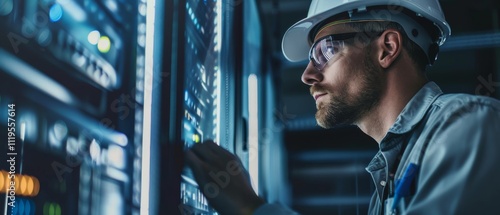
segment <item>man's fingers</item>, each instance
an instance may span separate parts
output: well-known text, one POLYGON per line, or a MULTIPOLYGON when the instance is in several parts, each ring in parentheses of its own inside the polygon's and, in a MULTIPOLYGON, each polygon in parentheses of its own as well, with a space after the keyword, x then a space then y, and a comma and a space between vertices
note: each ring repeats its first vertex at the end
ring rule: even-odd
POLYGON ((204 145, 215 154, 221 158, 225 158, 229 159, 234 160, 236 156, 235 156, 230 152, 222 147, 216 144, 215 142, 211 141, 207 141, 202 144, 204 145))
POLYGON ((186 157, 186 162, 189 167, 198 166, 200 166, 203 162, 192 150, 188 150, 184 153, 186 154, 185 159, 186 157))
POLYGON ((207 144, 195 144, 190 150, 198 156, 198 158, 205 162, 210 161, 212 161, 218 159, 218 157, 216 153, 209 149, 207 144))
POLYGON ((235 160, 236 156, 231 153, 222 147, 221 147, 214 142, 209 140, 210 141, 204 141, 203 143, 199 144, 195 144, 191 149, 200 159, 204 161, 213 165, 221 164, 227 162, 227 160, 235 160))
POLYGON ((206 163, 197 156, 192 150, 188 150, 186 153, 186 163, 191 169, 192 170, 195 177, 199 183, 203 184, 207 183, 207 175, 209 174, 210 168, 206 163))
POLYGON ((192 170, 197 172, 202 171, 206 171, 207 168, 204 161, 199 158, 193 151, 189 150, 186 153, 186 163, 192 170))
POLYGON ((196 177, 200 180, 196 180, 201 184, 207 183, 211 181, 210 173, 218 173, 222 171, 235 175, 243 173, 244 179, 245 177, 247 183, 249 183, 248 172, 247 174, 239 158, 223 148, 219 146, 215 143, 210 141, 206 141, 201 144, 197 144, 192 147, 186 153, 186 161, 188 165, 192 170, 196 177))
POLYGON ((209 150, 215 154, 219 156, 223 154, 221 153, 226 150, 214 142, 210 140, 206 141, 201 144, 203 145, 209 150))

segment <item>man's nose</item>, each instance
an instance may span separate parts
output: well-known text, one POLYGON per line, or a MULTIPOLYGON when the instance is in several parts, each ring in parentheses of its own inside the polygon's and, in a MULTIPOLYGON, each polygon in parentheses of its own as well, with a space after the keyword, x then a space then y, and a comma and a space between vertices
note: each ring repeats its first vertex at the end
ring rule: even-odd
POLYGON ((314 67, 311 62, 309 62, 301 77, 302 82, 308 85, 313 85, 314 83, 321 82, 323 79, 323 74, 314 67))

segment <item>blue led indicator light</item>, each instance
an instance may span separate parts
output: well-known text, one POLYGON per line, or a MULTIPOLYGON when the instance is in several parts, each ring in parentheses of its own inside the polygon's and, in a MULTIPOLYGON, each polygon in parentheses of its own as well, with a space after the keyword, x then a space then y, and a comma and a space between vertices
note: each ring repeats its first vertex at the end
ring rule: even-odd
POLYGON ((49 14, 50 19, 52 22, 56 22, 60 20, 61 19, 63 14, 63 10, 61 6, 60 5, 56 3, 50 7, 49 14))

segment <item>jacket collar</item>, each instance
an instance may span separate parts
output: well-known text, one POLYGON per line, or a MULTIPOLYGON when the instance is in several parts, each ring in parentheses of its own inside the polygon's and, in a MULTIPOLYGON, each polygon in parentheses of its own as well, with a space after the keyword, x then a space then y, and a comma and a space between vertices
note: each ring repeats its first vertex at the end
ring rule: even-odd
POLYGON ((401 146, 397 147, 401 142, 401 138, 405 137, 403 134, 408 132, 415 128, 419 122, 423 119, 426 113, 438 96, 444 93, 434 82, 428 82, 419 90, 407 104, 397 118, 395 122, 381 142, 379 146, 380 150, 367 167, 366 169, 369 173, 383 168, 387 166, 384 156, 391 157, 395 157, 388 154, 399 153, 401 146))
POLYGON ((389 129, 388 133, 401 134, 405 133, 411 130, 422 120, 426 113, 437 97, 443 93, 439 87, 433 82, 428 82, 413 97, 407 104, 397 118, 393 126, 389 129))

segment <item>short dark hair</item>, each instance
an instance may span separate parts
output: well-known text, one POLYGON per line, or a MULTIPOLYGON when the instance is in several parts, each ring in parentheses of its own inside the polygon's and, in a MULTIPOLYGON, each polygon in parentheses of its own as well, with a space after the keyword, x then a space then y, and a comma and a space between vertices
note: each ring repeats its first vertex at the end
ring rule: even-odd
POLYGON ((399 23, 388 21, 368 21, 364 22, 349 22, 345 24, 359 31, 369 35, 372 32, 382 32, 388 29, 394 29, 401 33, 402 37, 403 48, 407 51, 415 66, 421 71, 425 71, 429 61, 427 56, 420 46, 419 46, 408 37, 403 28, 399 23))

